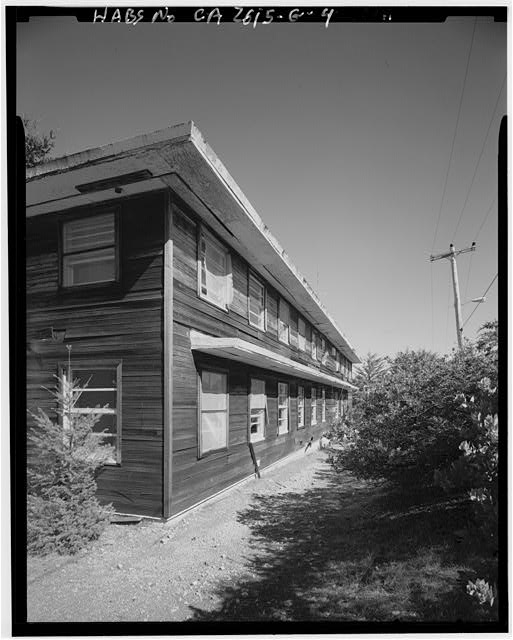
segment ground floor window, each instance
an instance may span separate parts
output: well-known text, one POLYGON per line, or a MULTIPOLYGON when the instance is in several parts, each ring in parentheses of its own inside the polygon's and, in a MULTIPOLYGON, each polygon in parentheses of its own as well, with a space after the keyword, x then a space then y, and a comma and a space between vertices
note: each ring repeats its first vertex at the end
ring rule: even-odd
POLYGON ((340 418, 341 414, 341 394, 340 390, 336 389, 335 392, 335 418, 340 418))
POLYGON ((250 441, 253 442, 264 439, 265 435, 265 425, 267 421, 267 401, 265 387, 265 381, 253 378, 251 379, 250 402, 250 441))
POLYGON ((280 383, 278 385, 278 434, 283 434, 288 432, 289 419, 288 415, 289 411, 289 387, 287 383, 280 383))
POLYGON ((301 428, 305 426, 305 398, 304 387, 300 385, 298 388, 298 428, 301 428))
POLYGON ((326 420, 326 391, 324 387, 321 390, 321 422, 325 422, 326 420))
POLYGON ((313 425, 317 424, 317 399, 316 388, 312 387, 311 390, 311 424, 313 425))
POLYGON ((114 449, 114 454, 107 464, 119 464, 121 460, 121 362, 108 364, 96 365, 86 365, 74 364, 70 366, 60 366, 64 392, 68 388, 67 385, 73 382, 78 382, 73 391, 74 397, 69 411, 71 415, 63 417, 63 427, 65 432, 70 430, 70 420, 74 416, 94 413, 100 416, 93 429, 96 433, 105 432, 103 443, 111 445, 114 449))
POLYGON ((200 377, 200 417, 199 450, 200 456, 207 452, 226 448, 228 441, 228 408, 227 373, 209 370, 202 370, 200 377))

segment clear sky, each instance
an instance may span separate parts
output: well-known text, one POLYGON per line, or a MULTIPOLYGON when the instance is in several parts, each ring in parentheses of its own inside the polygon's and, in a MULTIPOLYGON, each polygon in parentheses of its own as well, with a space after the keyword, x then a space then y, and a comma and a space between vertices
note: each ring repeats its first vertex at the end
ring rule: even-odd
MULTIPOLYGON (((40 130, 56 132, 55 156, 98 146, 192 119, 278 240, 321 298, 360 356, 370 351, 388 355, 407 348, 423 348, 446 352, 457 344, 449 261, 429 262, 429 255, 447 250, 451 241, 460 249, 477 240, 477 251, 458 258, 462 302, 481 296, 497 272, 497 142, 500 119, 506 112, 506 25, 484 17, 465 17, 432 24, 357 23, 301 24, 258 25, 189 23, 120 25, 79 23, 66 18, 37 18, 18 26, 17 71, 18 112, 38 121, 40 130)), ((463 330, 471 338, 483 322, 497 317, 497 280, 463 330)), ((464 321, 476 305, 469 303, 462 306, 464 321)))

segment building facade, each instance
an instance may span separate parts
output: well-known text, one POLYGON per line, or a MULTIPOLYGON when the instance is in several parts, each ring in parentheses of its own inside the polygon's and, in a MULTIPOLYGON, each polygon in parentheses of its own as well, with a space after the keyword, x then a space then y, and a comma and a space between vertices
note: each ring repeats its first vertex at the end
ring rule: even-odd
POLYGON ((27 171, 27 408, 51 410, 51 397, 43 387, 51 387, 56 375, 80 380, 84 388, 75 411, 84 412, 100 406, 99 430, 105 429, 116 452, 98 478, 100 497, 120 512, 167 519, 285 457, 328 429, 331 420, 346 411, 352 394, 351 367, 359 360, 353 348, 193 124, 189 123, 59 159, 27 171))

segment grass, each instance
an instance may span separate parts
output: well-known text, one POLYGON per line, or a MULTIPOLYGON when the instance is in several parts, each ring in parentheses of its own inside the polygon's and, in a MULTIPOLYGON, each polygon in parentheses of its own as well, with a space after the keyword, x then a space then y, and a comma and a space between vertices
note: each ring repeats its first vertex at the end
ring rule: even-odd
POLYGON ((393 621, 433 623, 492 621, 496 613, 478 606, 466 593, 467 581, 483 575, 486 553, 472 534, 470 505, 465 500, 434 495, 421 495, 414 489, 407 494, 397 492, 385 484, 378 486, 358 481, 348 473, 337 474, 327 465, 318 472, 315 487, 305 492, 284 492, 274 495, 256 495, 249 506, 238 514, 239 521, 249 526, 252 533, 252 554, 247 560, 247 575, 235 585, 226 583, 218 589, 223 604, 214 611, 193 609, 192 619, 196 621, 319 621, 372 622, 393 621))

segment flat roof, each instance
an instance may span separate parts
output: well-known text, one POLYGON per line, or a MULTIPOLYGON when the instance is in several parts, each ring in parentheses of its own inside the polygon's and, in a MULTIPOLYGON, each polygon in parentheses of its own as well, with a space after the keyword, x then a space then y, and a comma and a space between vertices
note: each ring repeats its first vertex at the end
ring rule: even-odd
POLYGON ((127 196, 170 187, 176 193, 265 279, 343 354, 354 364, 360 361, 355 350, 306 280, 283 249, 194 124, 192 121, 103 146, 68 155, 28 169, 26 173, 26 194, 27 218, 106 201, 114 201, 127 196), (122 185, 121 192, 114 186, 122 185))

